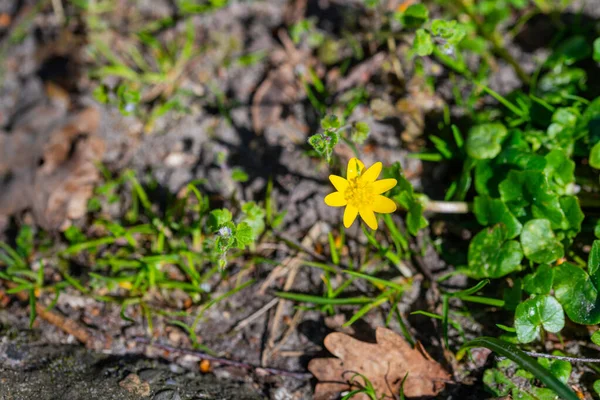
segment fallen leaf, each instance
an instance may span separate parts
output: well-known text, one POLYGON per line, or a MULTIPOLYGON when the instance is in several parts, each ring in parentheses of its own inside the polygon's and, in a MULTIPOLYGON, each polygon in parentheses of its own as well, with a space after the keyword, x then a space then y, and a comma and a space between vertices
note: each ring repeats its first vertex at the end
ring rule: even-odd
POLYGON ((100 177, 95 164, 101 160, 104 152, 104 142, 95 135, 99 125, 99 110, 89 107, 72 116, 66 116, 66 110, 57 110, 45 105, 34 108, 33 113, 36 117, 18 124, 11 133, 0 132, 0 214, 5 216, 27 209, 32 209, 35 220, 42 228, 50 230, 67 228, 70 220, 82 217, 87 209, 87 202, 93 193, 94 186, 100 177))
MULTIPOLYGON (((450 376, 438 362, 434 361, 420 346, 414 349, 401 337, 391 330, 380 327, 376 331, 376 343, 368 343, 360 341, 342 333, 331 333, 325 339, 324 343, 326 347, 336 358, 318 358, 310 361, 308 369, 319 381, 315 390, 315 400, 322 400, 335 398, 339 392, 357 388, 356 383, 363 384, 362 380, 356 374, 360 374, 366 377, 372 384, 379 397, 383 395, 392 398, 397 398, 402 380, 408 374, 404 386, 404 393, 406 397, 436 396, 443 389, 450 376)), ((357 400, 370 399, 366 395, 360 394, 352 398, 357 400)))

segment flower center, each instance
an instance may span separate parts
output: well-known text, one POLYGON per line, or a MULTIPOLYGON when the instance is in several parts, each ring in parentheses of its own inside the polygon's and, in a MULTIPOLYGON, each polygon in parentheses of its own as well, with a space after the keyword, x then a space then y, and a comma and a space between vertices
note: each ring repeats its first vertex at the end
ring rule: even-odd
POLYGON ((358 208, 372 205, 373 200, 372 185, 370 182, 363 182, 356 178, 350 180, 347 188, 344 193, 345 199, 349 205, 358 208))

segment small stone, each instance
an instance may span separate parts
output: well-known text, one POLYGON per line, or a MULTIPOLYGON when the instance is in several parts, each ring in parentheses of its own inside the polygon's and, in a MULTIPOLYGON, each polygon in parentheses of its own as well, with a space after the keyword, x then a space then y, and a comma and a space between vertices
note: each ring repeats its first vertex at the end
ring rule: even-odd
POLYGON ((138 372, 138 374, 141 380, 149 383, 152 384, 159 380, 160 379, 162 375, 162 371, 156 369, 152 369, 148 368, 150 369, 145 369, 138 372))
POLYGON ((135 373, 131 373, 125 378, 121 381, 119 383, 120 386, 129 392, 138 395, 142 397, 148 397, 150 394, 150 386, 148 382, 142 382, 139 376, 135 373))
POLYGON ((153 398, 153 400, 181 400, 181 397, 177 391, 170 389, 166 389, 157 393, 153 398))

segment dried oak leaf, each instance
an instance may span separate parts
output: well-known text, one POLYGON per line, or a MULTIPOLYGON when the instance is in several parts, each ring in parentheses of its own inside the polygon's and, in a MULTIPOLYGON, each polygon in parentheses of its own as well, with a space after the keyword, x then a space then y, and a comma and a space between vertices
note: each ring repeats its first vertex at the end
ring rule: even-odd
MULTIPOLYGON (((441 365, 435 361, 422 349, 413 348, 401 337, 391 330, 380 327, 376 331, 376 343, 366 343, 353 338, 345 334, 336 332, 328 335, 324 341, 326 348, 338 358, 318 358, 310 361, 308 369, 319 381, 315 390, 315 400, 322 400, 334 398, 339 392, 357 388, 356 383, 360 384, 364 383, 356 374, 360 374, 366 377, 372 384, 378 395, 395 399, 400 391, 401 382, 408 373, 404 386, 404 393, 406 397, 413 397, 434 396, 440 392, 450 377, 441 365)), ((366 395, 360 394, 353 399, 369 399, 366 395)))
POLYGON ((10 134, 0 132, 0 152, 3 156, 0 162, 0 177, 5 176, 0 182, 0 215, 10 215, 28 208, 32 209, 35 220, 42 227, 49 230, 65 228, 69 220, 81 217, 85 214, 88 200, 93 193, 94 186, 100 177, 95 164, 100 161, 104 152, 104 141, 95 135, 100 121, 99 111, 91 107, 69 117, 59 112, 53 114, 52 108, 40 107, 36 109, 40 118, 34 123, 23 123, 10 134))

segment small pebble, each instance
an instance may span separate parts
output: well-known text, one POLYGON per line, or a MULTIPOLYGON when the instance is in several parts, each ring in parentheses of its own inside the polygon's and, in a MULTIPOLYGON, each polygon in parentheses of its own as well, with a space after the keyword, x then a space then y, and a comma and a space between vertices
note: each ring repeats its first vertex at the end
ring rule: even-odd
POLYGON ((153 398, 153 400, 181 400, 181 397, 177 391, 170 389, 166 389, 157 393, 153 398))

